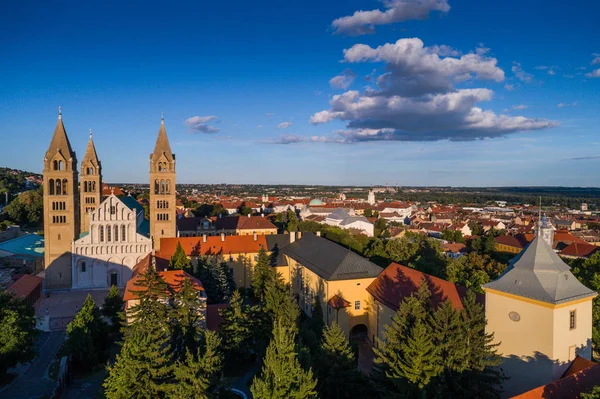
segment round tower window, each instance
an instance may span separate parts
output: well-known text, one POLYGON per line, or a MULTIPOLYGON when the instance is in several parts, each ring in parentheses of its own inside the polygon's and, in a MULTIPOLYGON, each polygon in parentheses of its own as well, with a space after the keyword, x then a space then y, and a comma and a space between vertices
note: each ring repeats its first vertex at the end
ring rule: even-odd
POLYGON ((512 321, 516 322, 520 321, 520 316, 516 311, 515 313, 514 311, 509 313, 509 317, 512 321))

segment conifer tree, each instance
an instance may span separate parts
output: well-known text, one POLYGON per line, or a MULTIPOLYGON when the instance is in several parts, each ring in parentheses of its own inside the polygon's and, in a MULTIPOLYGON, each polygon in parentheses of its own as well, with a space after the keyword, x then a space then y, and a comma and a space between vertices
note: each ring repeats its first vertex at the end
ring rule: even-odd
POLYGON ((219 285, 215 277, 213 262, 205 256, 198 259, 198 264, 197 271, 195 275, 201 282, 206 291, 207 299, 208 304, 222 303, 221 294, 219 290, 219 285))
POLYGON ((273 269, 270 264, 270 259, 265 249, 262 245, 258 253, 258 258, 254 266, 252 277, 252 286, 255 297, 261 300, 264 300, 266 287, 267 282, 275 278, 275 273, 273 269))
POLYGON ((215 275, 218 282, 218 289, 220 294, 221 302, 228 302, 236 288, 236 286, 233 275, 233 271, 225 261, 221 261, 215 264, 215 275))
POLYGON ((311 328, 317 337, 321 337, 325 328, 324 317, 322 305, 319 296, 315 296, 313 303, 312 312, 311 319, 310 317, 311 322, 310 324, 311 328))
POLYGON ((199 398, 203 399, 208 398, 209 388, 214 385, 215 379, 222 368, 223 356, 220 350, 221 340, 216 333, 208 330, 204 332, 204 343, 198 348, 196 352, 187 351, 183 360, 177 361, 174 369, 175 383, 169 397, 175 399, 194 399, 199 398))
POLYGON ((265 293, 264 307, 271 317, 274 322, 280 322, 287 327, 293 328, 293 329, 296 334, 298 328, 297 324, 299 315, 300 313, 297 305, 291 296, 288 287, 283 281, 279 275, 277 278, 267 282, 265 293))
POLYGON ((191 263, 182 247, 181 242, 178 241, 175 252, 171 258, 169 264, 169 270, 182 270, 191 271, 191 263))
POLYGON ((112 285, 109 292, 105 298, 102 310, 103 315, 111 319, 112 329, 118 330, 120 324, 120 320, 119 313, 122 311, 124 303, 121 294, 116 286, 112 285))
POLYGON ((176 358, 183 359, 187 351, 194 353, 197 351, 203 327, 205 326, 204 313, 204 303, 199 300, 198 296, 198 292, 195 288, 193 282, 188 278, 184 278, 179 291, 175 293, 171 311, 173 345, 176 358))
POLYGON ((341 329, 338 324, 334 322, 331 326, 324 329, 321 345, 321 352, 318 361, 318 390, 322 398, 328 398, 337 399, 361 397, 362 386, 365 382, 357 370, 357 366, 354 354, 343 331, 341 329))
POLYGON ((32 360, 35 356, 35 347, 34 342, 37 334, 35 312, 32 305, 22 298, 17 298, 5 291, 0 290, 0 378, 4 375, 8 369, 20 362, 25 363, 32 360))
POLYGON ((254 322, 252 312, 248 306, 243 304, 243 299, 239 293, 235 291, 229 304, 226 308, 221 311, 222 322, 220 326, 220 332, 223 342, 223 346, 228 360, 239 361, 244 361, 249 359, 252 352, 254 332, 253 327, 254 322))
POLYGON ((307 399, 316 397, 315 389, 317 382, 314 378, 311 370, 305 371, 300 365, 295 348, 296 333, 294 329, 280 320, 275 323, 272 340, 267 349, 262 370, 260 376, 254 378, 250 389, 255 399, 307 399))
POLYGON ((108 348, 108 338, 107 340, 108 327, 103 320, 99 309, 89 293, 80 311, 79 310, 74 319, 67 327, 67 337, 66 346, 69 353, 73 356, 73 360, 77 368, 81 370, 88 370, 103 360, 104 351, 108 348))

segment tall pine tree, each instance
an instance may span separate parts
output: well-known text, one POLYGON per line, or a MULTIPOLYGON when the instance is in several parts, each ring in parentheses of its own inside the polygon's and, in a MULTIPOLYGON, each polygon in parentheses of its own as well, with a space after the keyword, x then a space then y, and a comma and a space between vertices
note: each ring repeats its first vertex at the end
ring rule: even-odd
POLYGON ((114 331, 118 331, 120 326, 121 321, 119 315, 123 308, 124 303, 120 292, 116 286, 112 285, 109 292, 105 298, 102 310, 103 315, 107 317, 111 320, 111 327, 114 331))
POLYGON ((105 352, 108 347, 108 327, 102 318, 100 311, 89 293, 82 307, 76 315, 74 319, 67 327, 67 337, 66 346, 67 350, 73 357, 74 364, 78 370, 89 370, 104 360, 105 352))
POLYGON ((171 309, 171 328, 173 341, 173 345, 176 358, 184 359, 186 352, 196 353, 199 345, 202 331, 206 325, 206 321, 204 317, 205 303, 199 299, 199 293, 190 279, 186 277, 181 284, 179 291, 175 293, 171 309))
POLYGON ((316 397, 315 389, 317 382, 314 378, 311 370, 305 371, 299 363, 295 347, 296 333, 294 329, 280 320, 275 325, 273 332, 273 337, 267 349, 262 370, 260 376, 254 378, 250 389, 255 399, 307 399, 316 397))
POLYGON ((174 399, 205 399, 209 397, 210 388, 215 385, 216 379, 222 368, 223 356, 220 350, 221 341, 217 333, 207 330, 204 334, 203 344, 198 348, 196 352, 187 351, 184 359, 177 361, 174 370, 175 382, 170 393, 170 397, 174 399))
POLYGON ((191 263, 182 247, 181 242, 178 241, 175 252, 171 258, 169 264, 169 270, 184 270, 190 272, 191 270, 191 263))
POLYGON ((220 326, 220 334, 222 338, 227 360, 231 363, 249 360, 252 353, 254 334, 253 326, 255 322, 251 308, 243 303, 243 299, 239 293, 235 291, 229 304, 226 308, 221 311, 222 322, 220 326))
POLYGON ((270 264, 270 259, 265 249, 262 245, 258 253, 258 257, 253 269, 252 278, 252 286, 255 297, 261 300, 264 300, 267 282, 273 280, 275 277, 275 273, 270 264))

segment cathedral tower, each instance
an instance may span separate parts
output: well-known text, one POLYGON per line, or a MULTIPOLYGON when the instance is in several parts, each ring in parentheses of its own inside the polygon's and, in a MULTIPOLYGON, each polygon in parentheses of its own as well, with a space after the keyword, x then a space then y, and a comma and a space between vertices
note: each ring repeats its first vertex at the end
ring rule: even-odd
POLYGON ((150 156, 150 234, 154 241, 154 246, 156 250, 160 250, 160 239, 163 237, 176 237, 176 193, 175 186, 176 182, 175 155, 171 151, 164 124, 164 116, 161 123, 154 151, 150 156))
POLYGON ((88 145, 81 166, 80 199, 81 232, 87 232, 89 229, 89 222, 88 213, 95 210, 102 201, 102 167, 97 155, 92 136, 91 128, 88 145))
POLYGON ((80 230, 78 195, 78 178, 76 154, 72 149, 63 124, 61 111, 59 107, 58 121, 49 147, 44 158, 43 181, 45 260, 45 283, 46 289, 60 289, 71 288, 71 246, 73 241, 78 238, 80 230))

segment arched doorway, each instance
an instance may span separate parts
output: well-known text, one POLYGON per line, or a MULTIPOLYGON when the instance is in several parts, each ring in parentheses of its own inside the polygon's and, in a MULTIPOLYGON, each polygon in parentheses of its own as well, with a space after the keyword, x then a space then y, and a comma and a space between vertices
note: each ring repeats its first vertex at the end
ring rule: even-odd
POLYGON ((111 270, 109 274, 109 286, 116 285, 114 286, 118 286, 118 275, 117 271, 113 270, 111 270))
POLYGON ((363 341, 367 339, 368 337, 368 329, 366 325, 362 324, 358 324, 354 326, 353 326, 351 330, 349 335, 350 341, 357 342, 363 341))

